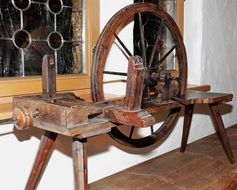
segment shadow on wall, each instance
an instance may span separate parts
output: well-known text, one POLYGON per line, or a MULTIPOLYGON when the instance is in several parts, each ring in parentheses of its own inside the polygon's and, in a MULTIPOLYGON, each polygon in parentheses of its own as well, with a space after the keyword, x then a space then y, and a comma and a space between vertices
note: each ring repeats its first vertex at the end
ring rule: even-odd
MULTIPOLYGON (((88 139, 87 148, 87 152, 88 156, 94 155, 103 152, 107 151, 110 145, 111 145, 109 136, 105 134, 106 135, 102 135, 95 137, 93 137, 88 139)), ((73 138, 62 135, 58 135, 58 136, 54 145, 53 151, 54 150, 56 150, 66 155, 71 157, 72 155, 72 150, 71 152, 72 146, 72 139, 73 138)), ((43 130, 36 128, 32 128, 24 130, 19 130, 15 128, 13 132, 16 137, 20 142, 29 140, 32 138, 30 137, 35 137, 40 140, 43 134, 44 134, 44 130, 43 130)))
MULTIPOLYGON (((194 114, 209 115, 210 115, 211 118, 211 112, 208 106, 208 105, 203 104, 205 105, 200 105, 196 106, 194 110, 194 114)), ((233 109, 233 106, 229 104, 220 104, 220 107, 219 107, 221 115, 222 116, 226 114, 231 113, 233 109)))

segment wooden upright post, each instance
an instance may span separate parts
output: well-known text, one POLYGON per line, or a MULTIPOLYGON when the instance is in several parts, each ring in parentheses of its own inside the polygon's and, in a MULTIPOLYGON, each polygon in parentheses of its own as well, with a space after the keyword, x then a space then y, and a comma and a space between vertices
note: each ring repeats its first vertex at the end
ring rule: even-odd
MULTIPOLYGON (((32 190, 36 189, 44 170, 47 164, 54 144, 57 138, 58 134, 50 131, 45 131, 45 134, 42 136, 38 151, 35 160, 26 186, 26 190, 32 190)), ((56 92, 56 76, 55 65, 54 56, 52 55, 46 55, 43 57, 42 68, 42 85, 43 95, 49 95, 51 98, 56 92)))
POLYGON ((51 96, 56 93, 56 73, 55 66, 54 55, 48 54, 50 55, 46 55, 43 57, 42 68, 42 86, 43 94, 46 95, 46 94, 51 96))
POLYGON ((74 176, 75 190, 88 190, 88 178, 87 163, 86 144, 87 140, 85 139, 78 139, 74 138, 72 144, 72 152, 74 171, 74 176))
POLYGON ((145 74, 145 70, 143 66, 143 62, 141 58, 138 56, 131 56, 128 63, 127 81, 126 92, 126 96, 124 102, 124 109, 127 110, 137 110, 141 109, 141 105, 143 92, 144 80, 145 74))

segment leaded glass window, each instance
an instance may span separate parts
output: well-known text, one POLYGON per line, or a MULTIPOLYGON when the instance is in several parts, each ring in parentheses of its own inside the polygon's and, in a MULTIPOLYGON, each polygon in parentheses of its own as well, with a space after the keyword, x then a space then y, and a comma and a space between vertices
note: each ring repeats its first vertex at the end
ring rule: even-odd
POLYGON ((33 76, 41 75, 41 69, 42 57, 46 54, 55 54, 56 70, 57 74, 78 74, 83 72, 84 52, 84 45, 83 41, 84 29, 84 5, 83 0, 2 0, 0 3, 0 77, 33 76))
MULTIPOLYGON (((148 58, 150 57, 153 45, 154 41, 155 43, 156 34, 161 23, 162 22, 154 20, 154 16, 150 14, 146 13, 148 14, 143 15, 143 22, 144 34, 146 45, 147 46, 146 53, 148 58)), ((159 54, 156 55, 153 62, 157 62, 160 58, 167 54, 167 53, 174 45, 173 39, 170 32, 169 31, 166 27, 163 27, 161 32, 161 36, 159 40, 159 48, 160 46, 159 54)), ((139 2, 148 2, 157 4, 157 6, 163 9, 170 14, 170 15, 175 21, 176 17, 176 0, 134 0, 134 3, 139 2)), ((142 55, 142 50, 140 47, 140 37, 138 19, 136 23, 135 21, 134 32, 134 54, 137 55, 142 55)), ((176 64, 175 51, 173 51, 163 62, 165 66, 165 69, 171 70, 175 70, 176 64)))

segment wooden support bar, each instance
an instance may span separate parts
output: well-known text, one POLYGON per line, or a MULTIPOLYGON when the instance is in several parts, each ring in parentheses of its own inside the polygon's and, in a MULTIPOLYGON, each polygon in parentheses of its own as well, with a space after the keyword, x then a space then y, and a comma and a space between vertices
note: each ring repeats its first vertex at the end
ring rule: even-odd
POLYGON ((207 92, 203 92, 187 91, 186 94, 180 97, 173 97, 173 99, 181 104, 185 107, 184 124, 183 134, 181 147, 180 152, 184 152, 186 147, 188 135, 190 127, 193 111, 193 106, 196 104, 205 104, 209 105, 214 122, 214 125, 218 136, 227 156, 231 164, 235 163, 235 161, 226 132, 225 128, 219 109, 219 104, 222 103, 227 102, 232 100, 233 96, 232 94, 222 93, 207 92))
POLYGON ((88 177, 87 164, 87 160, 86 145, 87 139, 83 139, 81 140, 74 138, 73 137, 72 148, 73 163, 74 171, 74 176, 75 190, 88 190, 88 177))
POLYGON ((42 136, 38 151, 36 158, 34 162, 32 170, 25 189, 28 190, 32 190, 36 189, 42 175, 47 164, 50 156, 51 155, 51 151, 55 142, 56 138, 57 138, 57 134, 52 132, 46 131, 44 135, 42 136))

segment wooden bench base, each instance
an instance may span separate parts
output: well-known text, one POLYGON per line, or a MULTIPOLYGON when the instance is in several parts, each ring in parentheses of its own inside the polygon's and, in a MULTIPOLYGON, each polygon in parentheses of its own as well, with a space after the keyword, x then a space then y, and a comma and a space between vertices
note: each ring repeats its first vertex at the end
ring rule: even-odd
MULTIPOLYGON (((183 105, 185 109, 184 120, 183 133, 181 147, 180 151, 185 152, 186 147, 193 113, 194 105, 197 104, 207 104, 210 108, 211 112, 214 122, 216 131, 219 138, 229 160, 232 165, 235 161, 229 142, 223 122, 219 110, 219 104, 225 102, 231 101, 233 96, 230 94, 225 94, 206 92, 200 92, 188 91, 185 95, 178 98, 173 99, 183 105)), ((54 144, 57 138, 58 134, 62 134, 57 131, 50 131, 46 129, 45 133, 42 137, 34 164, 29 178, 26 187, 27 190, 31 190, 36 189, 42 175, 50 157, 52 150, 54 144)), ((75 189, 80 190, 88 190, 87 167, 87 160, 86 147, 87 137, 83 138, 71 136, 72 140, 72 152, 74 172, 75 184, 75 189)), ((102 133, 106 133, 106 131, 99 131, 102 133)))
MULTIPOLYGON (((53 147, 58 135, 57 133, 46 131, 42 137, 41 140, 37 154, 25 189, 28 190, 32 190, 36 189, 38 184, 50 158, 53 147)), ((74 176, 74 180, 75 184, 74 186, 76 190, 88 190, 88 185, 87 158, 86 147, 87 139, 82 139, 72 138, 72 154, 73 160, 74 176)))
POLYGON ((211 115, 213 119, 216 132, 218 136, 226 154, 231 164, 235 163, 235 161, 226 132, 224 124, 222 120, 221 115, 219 109, 219 104, 225 102, 231 101, 234 95, 230 94, 217 93, 209 92, 203 92, 187 91, 186 94, 178 98, 174 98, 175 101, 177 101, 183 105, 185 109, 184 119, 183 132, 181 146, 180 152, 185 152, 186 147, 192 118, 194 106, 196 104, 208 104, 209 107, 211 112, 211 115))

